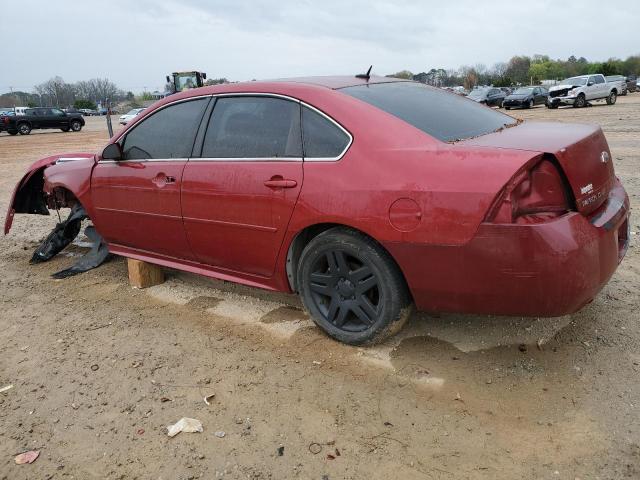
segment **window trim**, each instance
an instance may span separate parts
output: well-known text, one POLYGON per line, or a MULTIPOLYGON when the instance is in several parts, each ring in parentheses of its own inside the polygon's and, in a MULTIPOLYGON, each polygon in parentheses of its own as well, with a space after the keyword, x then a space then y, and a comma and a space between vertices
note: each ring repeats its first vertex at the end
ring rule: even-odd
MULTIPOLYGON (((342 159, 353 143, 354 137, 349 131, 333 118, 314 106, 294 97, 282 94, 261 92, 226 92, 214 94, 205 94, 176 100, 163 105, 152 112, 151 116, 163 109, 176 104, 203 98, 214 100, 220 97, 230 97, 251 96, 280 98, 298 103, 301 107, 307 107, 324 117, 345 133, 349 140, 343 151, 337 157, 326 157, 308 158, 304 156, 304 150, 302 157, 268 157, 252 158, 248 157, 222 158, 196 157, 164 159, 107 160, 101 160, 97 163, 153 162, 176 161, 191 161, 195 162, 208 161, 223 161, 228 162, 243 161, 281 161, 290 162, 294 161, 315 162, 335 162, 342 159)), ((199 150, 201 155, 204 135, 200 139, 198 134, 204 123, 207 111, 211 105, 211 101, 205 109, 194 138, 194 145, 192 152, 199 150), (197 146, 196 142, 201 142, 197 146)), ((111 143, 118 143, 130 132, 138 126, 137 122, 133 127, 125 130, 111 143)), ((206 129, 211 118, 212 110, 206 120, 206 129)), ((300 127, 304 135, 302 121, 300 127)))
MULTIPOLYGON (((319 114, 328 120, 336 126, 346 134, 349 140, 344 148, 340 154, 335 157, 308 157, 304 156, 304 161, 313 162, 330 162, 337 161, 341 160, 348 150, 353 142, 353 137, 349 131, 331 117, 326 114, 320 110, 313 106, 301 101, 301 107, 307 107, 319 114)), ((304 128, 301 121, 301 127, 304 141, 304 128)), ((303 144, 303 156, 304 154, 304 142, 303 144)), ((302 115, 302 109, 301 112, 302 115)))

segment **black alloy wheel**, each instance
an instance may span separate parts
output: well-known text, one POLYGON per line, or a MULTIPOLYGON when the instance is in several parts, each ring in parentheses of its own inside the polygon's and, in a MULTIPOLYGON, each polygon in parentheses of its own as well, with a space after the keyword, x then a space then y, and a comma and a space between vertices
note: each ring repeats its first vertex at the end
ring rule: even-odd
POLYGON ((397 332, 409 317, 411 301, 404 279, 397 266, 384 249, 371 239, 358 232, 340 228, 333 228, 315 237, 305 248, 301 256, 298 269, 298 286, 304 305, 309 311, 315 323, 332 337, 346 343, 356 345, 379 342, 397 332))
POLYGON ((611 91, 609 95, 606 100, 606 102, 608 105, 612 105, 616 103, 617 97, 617 95, 615 91, 611 91))
POLYGON ((27 123, 20 123, 18 127, 18 132, 22 135, 26 135, 30 134, 31 130, 31 126, 27 123))
POLYGON ((527 108, 530 109, 534 107, 534 100, 532 99, 530 99, 527 104, 527 108))
POLYGON ((581 108, 585 107, 586 103, 586 99, 584 94, 579 94, 575 101, 574 102, 573 106, 576 108, 581 108))

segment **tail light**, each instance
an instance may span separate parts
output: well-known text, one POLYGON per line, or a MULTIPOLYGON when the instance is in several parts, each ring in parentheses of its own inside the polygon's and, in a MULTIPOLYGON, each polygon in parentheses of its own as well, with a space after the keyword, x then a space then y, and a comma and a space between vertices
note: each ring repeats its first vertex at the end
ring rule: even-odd
POLYGON ((527 224, 544 222, 562 215, 572 210, 573 201, 563 177, 557 167, 551 160, 544 158, 542 160, 526 168, 514 177, 499 196, 486 217, 486 221, 497 223, 506 223, 527 224))

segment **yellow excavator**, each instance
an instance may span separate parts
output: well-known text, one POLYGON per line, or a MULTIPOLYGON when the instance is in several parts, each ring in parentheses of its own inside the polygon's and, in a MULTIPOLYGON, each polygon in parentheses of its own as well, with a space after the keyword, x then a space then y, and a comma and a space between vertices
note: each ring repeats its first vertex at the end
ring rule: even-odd
POLYGON ((197 71, 184 71, 180 72, 175 72, 166 76, 166 82, 172 86, 172 93, 175 93, 194 88, 198 88, 203 86, 206 79, 207 78, 206 73, 197 71))

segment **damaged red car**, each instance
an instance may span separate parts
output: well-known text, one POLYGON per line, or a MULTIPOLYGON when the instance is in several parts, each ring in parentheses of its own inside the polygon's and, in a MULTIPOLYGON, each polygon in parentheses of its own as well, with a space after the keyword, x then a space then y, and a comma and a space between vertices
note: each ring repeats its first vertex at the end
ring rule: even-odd
POLYGON ((89 218, 93 226, 94 253, 78 272, 100 263, 107 252, 260 288, 299 293, 313 320, 332 337, 352 345, 380 341, 400 328, 414 306, 424 311, 539 316, 556 316, 575 312, 591 301, 608 281, 625 254, 629 239, 629 199, 615 173, 608 145, 599 126, 520 121, 455 94, 413 82, 364 76, 310 78, 222 85, 189 90, 156 103, 114 136, 100 153, 55 155, 36 162, 16 187, 4 227, 8 233, 14 214, 48 214, 51 209, 71 208, 71 221, 63 222, 33 257, 45 261, 69 243, 79 230, 79 219, 89 218))

